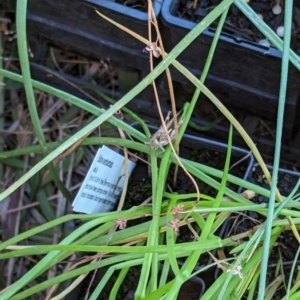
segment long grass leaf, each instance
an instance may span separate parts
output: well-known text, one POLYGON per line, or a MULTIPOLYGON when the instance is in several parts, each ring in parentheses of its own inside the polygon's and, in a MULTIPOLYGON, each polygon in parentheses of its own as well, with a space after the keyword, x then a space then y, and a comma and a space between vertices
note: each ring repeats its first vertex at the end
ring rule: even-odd
POLYGON ((264 242, 262 259, 259 283, 259 290, 258 299, 263 300, 265 292, 266 284, 266 279, 268 267, 268 261, 270 244, 272 225, 274 211, 275 195, 277 187, 278 173, 280 159, 281 145, 284 113, 286 94, 288 74, 289 62, 289 56, 292 24, 293 0, 285 1, 284 30, 283 52, 282 63, 281 77, 278 109, 277 116, 276 135, 275 150, 273 166, 273 181, 271 187, 271 192, 269 202, 269 207, 265 231, 265 238, 264 242))

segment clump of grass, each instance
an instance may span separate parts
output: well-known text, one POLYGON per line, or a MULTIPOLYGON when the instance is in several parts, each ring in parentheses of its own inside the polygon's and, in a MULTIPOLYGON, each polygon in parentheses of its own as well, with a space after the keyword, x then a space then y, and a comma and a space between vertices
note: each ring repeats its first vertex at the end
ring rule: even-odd
MULTIPOLYGON (((213 266, 220 268, 223 272, 205 292, 201 299, 230 299, 233 295, 239 299, 246 295, 264 299, 264 292, 270 300, 283 282, 275 288, 265 287, 269 253, 276 245, 281 234, 291 231, 298 241, 299 237, 295 226, 299 224, 298 195, 299 180, 291 193, 283 198, 276 189, 286 80, 289 60, 298 66, 300 61, 289 48, 289 33, 285 30, 283 42, 258 18, 242 0, 235 0, 236 4, 283 53, 283 62, 279 112, 278 117, 276 153, 272 178, 252 140, 232 115, 203 84, 207 74, 227 12, 232 0, 224 0, 168 54, 162 53, 165 59, 132 90, 109 108, 103 109, 80 98, 31 79, 26 44, 26 0, 17 0, 17 38, 22 75, 0 68, 0 75, 24 84, 26 95, 17 111, 12 104, 8 120, 21 123, 20 128, 33 131, 35 135, 26 133, 26 143, 15 138, 10 150, 1 152, 0 159, 10 168, 19 169, 0 195, 0 200, 9 199, 10 204, 16 199, 26 200, 30 206, 23 214, 19 213, 23 203, 18 203, 15 230, 24 225, 21 232, 15 232, 0 244, 0 258, 11 266, 16 262, 27 267, 19 268, 20 279, 14 280, 12 266, 6 283, 7 288, 1 292, 1 299, 51 298, 55 293, 57 299, 61 299, 85 279, 88 273, 107 266, 107 270, 94 290, 88 289, 85 294, 96 300, 112 277, 116 275, 109 297, 114 300, 131 267, 141 267, 141 274, 134 293, 137 299, 175 299, 183 283, 213 266), (259 163, 266 179, 271 186, 271 191, 237 177, 229 171, 232 145, 232 126, 229 131, 228 147, 223 167, 218 169, 188 159, 178 158, 169 146, 159 155, 145 143, 151 136, 145 122, 124 106, 166 69, 171 63, 196 85, 195 94, 187 108, 184 122, 178 132, 178 141, 180 143, 201 91, 211 100, 243 137, 259 163), (89 161, 97 146, 103 144, 117 146, 150 156, 151 176, 151 204, 136 206, 120 211, 94 215, 68 214, 72 193, 79 185, 84 174, 82 165, 89 161), (219 16, 221 18, 201 80, 197 79, 176 61, 177 56, 219 16), (200 195, 193 193, 179 194, 165 190, 171 164, 182 165, 190 175, 214 189, 215 193, 210 195, 200 194, 201 201, 195 201, 200 195), (233 212, 253 212, 268 218, 266 222, 225 238, 220 238, 216 233, 233 212), (129 134, 135 140, 96 134, 98 127, 102 128, 104 121, 129 134), (270 199, 268 203, 258 204, 246 197, 249 193, 240 194, 227 187, 228 182, 270 199), (182 226, 188 226, 196 240, 178 244, 177 237, 182 226), (114 114, 120 109, 140 123, 142 131, 117 118, 114 114), (208 253, 213 264, 194 270, 203 255, 208 253), (70 279, 75 279, 66 289, 62 284, 70 279), (175 274, 174 279, 168 279, 169 269, 175 274), (182 266, 177 263, 178 258, 185 260, 182 266), (197 233, 193 228, 193 222, 200 229, 197 233), (76 128, 64 125, 78 123, 76 128), (130 225, 130 220, 139 220, 138 225, 134 222, 130 225), (216 249, 226 249, 213 254, 216 249), (77 252, 84 254, 78 259, 77 252), (28 213, 32 216, 28 221, 28 213)), ((285 294, 296 297, 298 292, 292 269, 285 294)), ((292 3, 286 2, 286 29, 292 22, 288 17, 292 3)), ((135 191, 128 186, 128 194, 135 191)))

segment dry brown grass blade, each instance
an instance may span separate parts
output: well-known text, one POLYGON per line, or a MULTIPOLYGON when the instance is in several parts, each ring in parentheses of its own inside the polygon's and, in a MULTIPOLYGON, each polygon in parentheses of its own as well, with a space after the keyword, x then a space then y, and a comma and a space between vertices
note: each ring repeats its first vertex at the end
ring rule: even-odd
POLYGON ((101 13, 97 10, 95 10, 98 15, 102 18, 113 24, 119 28, 120 29, 128 33, 134 37, 138 40, 142 42, 143 44, 148 45, 149 41, 141 36, 137 34, 133 31, 132 31, 126 27, 118 23, 107 17, 101 13))
MULTIPOLYGON (((124 204, 127 191, 128 184, 129 178, 129 172, 128 159, 129 161, 128 151, 126 147, 123 148, 125 160, 124 161, 124 165, 125 177, 124 184, 122 192, 117 209, 117 211, 121 211, 123 207, 124 204)), ((126 137, 123 131, 119 128, 118 128, 121 138, 125 139, 126 137)))
MULTIPOLYGON (((153 85, 158 108, 160 117, 161 118, 162 126, 165 132, 168 139, 169 144, 179 164, 182 168, 188 177, 190 178, 194 185, 197 193, 197 197, 196 204, 200 199, 200 192, 197 184, 195 180, 190 173, 189 173, 181 162, 180 158, 177 154, 177 149, 173 146, 171 138, 169 134, 168 133, 167 135, 168 131, 167 125, 163 117, 161 108, 156 87, 154 82, 153 81, 153 85)), ((173 108, 175 109, 175 113, 173 112, 175 135, 177 139, 178 137, 178 125, 176 107, 175 99, 172 87, 172 82, 171 84, 170 91, 171 95, 173 95, 172 110, 173 108)), ((163 41, 162 40, 158 27, 157 21, 154 12, 151 0, 148 0, 151 4, 149 8, 151 11, 151 15, 148 20, 152 20, 152 16, 153 17, 157 35, 158 35, 160 41, 163 41)), ((153 71, 153 57, 150 51, 150 61, 151 71, 153 71)), ((168 81, 172 81, 171 76, 169 69, 167 69, 167 74, 169 74, 168 81)), ((149 45, 152 45, 151 38, 151 30, 149 33, 149 45)), ((165 52, 160 49, 163 58, 166 56, 165 52)), ((149 22, 149 27, 151 27, 152 22, 149 22)), ((189 214, 188 216, 185 218, 188 218, 189 214)))
MULTIPOLYGON (((169 90, 172 112, 174 119, 175 138, 174 139, 175 143, 174 146, 177 155, 179 154, 179 150, 178 129, 179 128, 178 124, 176 108, 176 102, 174 92, 173 84, 171 74, 169 67, 165 70, 166 73, 169 90)), ((159 49, 164 60, 166 55, 167 54, 165 54, 163 42, 160 32, 158 24, 154 10, 152 0, 148 0, 148 24, 149 30, 151 29, 151 25, 153 24, 155 28, 157 36, 157 39, 159 43, 159 49)), ((175 166, 174 179, 174 186, 176 183, 177 179, 178 165, 175 166)), ((149 31, 149 38, 151 38, 151 31, 149 31)), ((151 46, 151 42, 149 39, 149 43, 151 46)))

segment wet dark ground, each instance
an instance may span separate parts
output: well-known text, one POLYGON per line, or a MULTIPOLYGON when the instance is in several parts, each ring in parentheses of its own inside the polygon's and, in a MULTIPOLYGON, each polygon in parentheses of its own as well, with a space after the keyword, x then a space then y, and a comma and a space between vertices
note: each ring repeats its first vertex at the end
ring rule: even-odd
POLYGON ((147 11, 148 5, 148 1, 146 0, 116 0, 116 3, 122 4, 126 6, 127 6, 143 11, 147 11))
MULTIPOLYGON (((258 43, 265 38, 258 30, 243 14, 235 5, 232 5, 228 13, 225 25, 222 32, 232 35, 241 39, 258 43)), ((216 6, 222 1, 220 0, 200 0, 196 1, 188 0, 180 0, 180 4, 178 9, 177 16, 198 23, 216 6), (197 2, 196 7, 195 8, 193 2, 197 2)), ((278 26, 283 26, 284 20, 284 5, 282 5, 282 12, 279 14, 274 14, 272 10, 274 5, 274 0, 250 0, 249 5, 276 33, 278 26)), ((300 56, 300 1, 294 1, 292 33, 292 39, 291 46, 300 56)), ((213 28, 217 27, 215 23, 212 27, 213 28)))
MULTIPOLYGON (((259 31, 240 11, 234 4, 231 6, 227 16, 226 22, 223 29, 223 32, 244 40, 258 43, 265 38, 259 31)), ((177 16, 197 23, 201 21, 212 9, 219 4, 223 0, 180 0, 177 16)), ((278 14, 274 14, 273 9, 276 1, 272 0, 251 0, 248 4, 276 33, 279 26, 283 26, 284 20, 284 1, 281 1, 280 7, 282 8, 282 12, 278 14)), ((294 3, 293 15, 291 48, 295 50, 296 53, 300 55, 300 0, 295 0, 294 3)), ((142 11, 147 11, 148 4, 148 0, 116 0, 116 2, 142 11)), ((216 24, 212 24, 212 28, 216 28, 216 24)))

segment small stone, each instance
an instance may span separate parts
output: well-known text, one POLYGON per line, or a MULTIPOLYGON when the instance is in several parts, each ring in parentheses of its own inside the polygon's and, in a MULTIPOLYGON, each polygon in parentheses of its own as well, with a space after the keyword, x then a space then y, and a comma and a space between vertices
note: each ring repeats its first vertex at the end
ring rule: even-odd
POLYGON ((267 39, 263 39, 259 41, 259 44, 266 47, 270 47, 270 43, 267 39))
POLYGON ((282 9, 280 5, 277 5, 273 6, 272 10, 273 14, 278 15, 282 12, 282 9))
POLYGON ((276 31, 276 32, 279 37, 283 37, 284 35, 284 27, 283 26, 279 26, 276 31))

